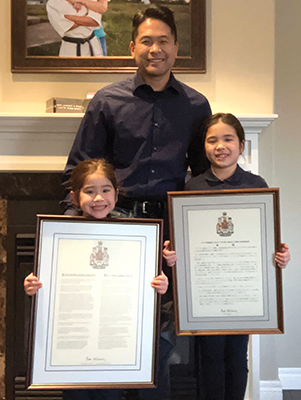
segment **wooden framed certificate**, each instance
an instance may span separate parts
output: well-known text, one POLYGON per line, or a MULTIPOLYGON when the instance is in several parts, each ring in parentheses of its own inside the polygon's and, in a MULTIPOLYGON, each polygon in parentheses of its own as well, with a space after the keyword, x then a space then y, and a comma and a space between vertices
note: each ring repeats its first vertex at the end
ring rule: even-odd
POLYGON ((79 217, 38 215, 34 271, 43 285, 33 300, 28 373, 27 381, 30 389, 116 388, 155 387, 158 340, 159 297, 149 283, 161 270, 162 232, 163 220, 150 219, 116 219, 96 220, 79 217))
POLYGON ((207 191, 168 192, 169 214, 173 245, 178 257, 173 276, 174 288, 176 331, 178 335, 254 334, 261 333, 283 333, 282 281, 280 268, 275 265, 275 253, 280 247, 279 189, 254 189, 207 191))

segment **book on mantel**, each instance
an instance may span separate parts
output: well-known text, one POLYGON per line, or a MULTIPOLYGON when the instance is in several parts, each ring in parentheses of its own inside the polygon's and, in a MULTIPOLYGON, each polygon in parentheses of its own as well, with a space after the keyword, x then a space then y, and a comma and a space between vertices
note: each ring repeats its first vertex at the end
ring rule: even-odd
POLYGON ((90 100, 86 99, 78 99, 62 98, 58 98, 54 97, 46 101, 46 112, 49 113, 84 113, 90 100))

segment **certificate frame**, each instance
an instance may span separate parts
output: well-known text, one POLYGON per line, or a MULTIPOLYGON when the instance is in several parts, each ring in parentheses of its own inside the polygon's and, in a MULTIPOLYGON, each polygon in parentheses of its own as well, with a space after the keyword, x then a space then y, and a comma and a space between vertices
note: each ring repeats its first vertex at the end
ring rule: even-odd
POLYGON ((168 192, 169 219, 171 232, 171 245, 176 251, 178 260, 173 270, 173 280, 175 311, 175 323, 177 335, 216 335, 239 334, 275 334, 284 332, 283 315, 282 280, 281 269, 275 265, 274 257, 281 245, 280 235, 279 188, 263 188, 261 189, 248 189, 209 191, 168 192))
POLYGON ((150 388, 155 387, 158 359, 159 315, 160 297, 150 285, 151 280, 162 271, 162 243, 163 221, 159 219, 121 219, 107 218, 103 220, 97 220, 80 217, 45 215, 37 215, 34 273, 44 285, 33 298, 31 314, 27 382, 28 389, 71 389, 150 388))

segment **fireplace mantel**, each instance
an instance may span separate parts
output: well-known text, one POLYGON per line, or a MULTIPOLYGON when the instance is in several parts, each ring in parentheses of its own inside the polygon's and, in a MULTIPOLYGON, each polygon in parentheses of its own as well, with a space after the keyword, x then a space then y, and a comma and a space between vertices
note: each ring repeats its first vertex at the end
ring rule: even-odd
MULTIPOLYGON (((83 114, 79 113, 65 114, 50 114, 45 113, 39 114, 6 114, 0 113, 0 172, 39 172, 46 171, 59 172, 63 170, 76 133, 81 121, 83 114)), ((245 158, 242 163, 255 173, 258 173, 258 135, 272 123, 279 116, 276 114, 267 114, 263 115, 237 115, 245 129, 247 142, 246 145, 245 158)))

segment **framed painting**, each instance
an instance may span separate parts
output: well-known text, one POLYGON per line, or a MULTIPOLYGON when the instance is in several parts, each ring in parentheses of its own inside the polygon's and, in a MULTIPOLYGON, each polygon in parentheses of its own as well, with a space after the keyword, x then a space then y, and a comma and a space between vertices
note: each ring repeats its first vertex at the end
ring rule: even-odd
POLYGON ((150 3, 167 5, 173 11, 178 31, 179 53, 173 71, 179 73, 206 73, 205 51, 206 21, 205 0, 167 0, 163 2, 159 0, 110 0, 106 11, 102 14, 86 7, 77 0, 16 0, 12 0, 11 31, 12 73, 130 73, 136 70, 135 63, 130 54, 129 45, 131 39, 132 21, 133 17, 138 11, 148 7, 150 3), (83 26, 78 28, 80 37, 76 36, 75 24, 76 18, 88 18, 92 26, 83 26))
POLYGON ((95 220, 78 217, 38 215, 35 254, 34 273, 44 285, 33 298, 30 331, 27 385, 29 389, 124 388, 155 387, 157 370, 159 306, 160 298, 150 284, 154 276, 161 272, 162 234, 163 220, 150 219, 117 219, 95 220))
POLYGON ((174 295, 176 315, 176 330, 178 335, 206 335, 283 333, 283 310, 281 269, 275 265, 275 253, 280 247, 279 198, 279 189, 252 189, 209 191, 168 192, 170 223, 173 243, 178 259, 174 272, 174 295))

